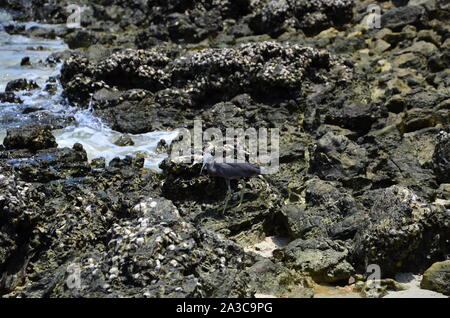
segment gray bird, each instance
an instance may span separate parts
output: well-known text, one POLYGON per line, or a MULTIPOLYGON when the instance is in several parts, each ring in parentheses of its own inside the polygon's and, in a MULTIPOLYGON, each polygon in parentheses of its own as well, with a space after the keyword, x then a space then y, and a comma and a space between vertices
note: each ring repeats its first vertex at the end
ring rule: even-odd
MULTIPOLYGON (((209 175, 214 176, 221 177, 225 179, 228 188, 224 206, 223 213, 226 210, 231 194, 230 180, 235 179, 239 180, 246 177, 250 177, 254 176, 261 175, 261 167, 245 162, 241 163, 237 163, 215 162, 213 157, 209 154, 205 154, 203 158, 203 164, 200 173, 201 174, 205 166, 209 175)), ((240 200, 238 206, 238 208, 241 204, 243 199, 245 184, 244 184, 241 191, 240 196, 240 200)))

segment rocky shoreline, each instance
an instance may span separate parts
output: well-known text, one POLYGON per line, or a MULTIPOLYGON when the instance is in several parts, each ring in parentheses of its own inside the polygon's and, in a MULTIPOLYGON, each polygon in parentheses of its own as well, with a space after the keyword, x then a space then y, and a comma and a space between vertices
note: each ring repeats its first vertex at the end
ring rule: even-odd
MULTIPOLYGON (((205 128, 280 128, 280 169, 275 175, 247 180, 242 205, 237 207, 239 186, 233 182, 232 204, 226 213, 221 213, 227 188, 223 179, 200 175, 201 164, 181 164, 167 159, 160 164, 162 174, 144 168, 144 159, 130 156, 107 163, 102 157, 89 162, 82 143, 69 148, 58 148, 53 132, 71 120, 64 118, 48 124, 34 123, 8 130, 0 154, 0 297, 253 297, 264 294, 279 297, 313 297, 316 284, 343 286, 366 297, 382 297, 390 291, 407 288, 394 280, 396 273, 407 272, 425 275, 420 286, 449 296, 450 231, 450 4, 439 0, 378 1, 381 11, 381 28, 367 29, 367 8, 372 1, 331 0, 147 1, 130 0, 98 1, 33 1, 24 9, 18 0, 0 0, 0 7, 10 10, 16 20, 63 24, 67 20, 66 4, 75 2, 86 8, 82 15, 82 29, 20 28, 16 23, 4 27, 8 33, 47 38, 62 37, 72 50, 51 55, 44 63, 63 63, 59 78, 50 78, 46 87, 51 91, 56 80, 60 82, 68 105, 89 108, 111 128, 122 133, 135 134, 182 128, 193 129, 194 119, 201 119, 205 128), (270 237, 281 237, 284 244, 274 246, 270 253, 259 253, 254 246, 270 237), (379 265, 382 279, 376 289, 369 287, 369 264, 379 265)), ((0 102, 21 103, 15 92, 36 90, 36 84, 24 79, 11 82, 0 96, 0 102)))

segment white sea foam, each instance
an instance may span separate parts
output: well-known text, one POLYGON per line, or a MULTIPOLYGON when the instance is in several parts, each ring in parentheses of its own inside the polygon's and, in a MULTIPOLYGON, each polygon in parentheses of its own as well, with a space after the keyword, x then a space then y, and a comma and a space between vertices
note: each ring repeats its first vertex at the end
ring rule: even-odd
POLYGON ((122 134, 108 128, 101 130, 84 125, 85 126, 73 126, 61 130, 53 131, 59 147, 71 147, 78 142, 82 144, 88 155, 89 160, 99 157, 104 157, 108 164, 113 158, 118 157, 123 158, 128 155, 135 155, 142 156, 146 159, 144 166, 154 170, 158 170, 158 165, 167 155, 161 154, 157 154, 155 150, 158 143, 162 138, 169 143, 179 134, 176 132, 153 132, 135 135, 130 134, 128 135, 134 142, 134 146, 117 146, 114 142, 122 136, 122 134))
MULTIPOLYGON (((113 143, 123 135, 111 129, 98 118, 93 115, 91 109, 82 110, 66 105, 61 97, 62 88, 58 83, 56 94, 52 95, 42 89, 50 76, 59 75, 61 64, 53 67, 43 65, 37 62, 43 61, 52 53, 68 49, 66 45, 61 39, 51 40, 34 39, 19 35, 8 35, 0 26, 0 92, 4 90, 9 81, 22 78, 36 81, 41 88, 31 92, 19 92, 15 94, 23 100, 23 104, 4 103, 0 104, 0 142, 3 142, 7 128, 19 126, 28 122, 35 121, 40 115, 44 116, 49 113, 64 116, 72 116, 75 120, 74 124, 66 128, 53 131, 59 147, 71 147, 76 143, 81 143, 87 152, 89 160, 100 157, 104 157, 107 163, 115 157, 123 158, 127 155, 138 155, 145 158, 145 166, 151 169, 158 170, 159 162, 166 156, 155 152, 158 142, 163 138, 168 144, 177 136, 178 132, 152 132, 129 136, 134 142, 134 146, 118 146, 113 143), (20 66, 21 59, 26 56, 30 57, 32 67, 27 67, 20 66), (22 111, 28 107, 34 107, 42 109, 25 115, 22 111), (45 50, 31 50, 27 48, 41 46, 45 50)), ((0 24, 11 23, 11 16, 4 11, 0 11, 0 24)), ((61 26, 40 24, 32 22, 27 22, 24 27, 29 28, 35 26, 47 28, 56 28, 61 26)))

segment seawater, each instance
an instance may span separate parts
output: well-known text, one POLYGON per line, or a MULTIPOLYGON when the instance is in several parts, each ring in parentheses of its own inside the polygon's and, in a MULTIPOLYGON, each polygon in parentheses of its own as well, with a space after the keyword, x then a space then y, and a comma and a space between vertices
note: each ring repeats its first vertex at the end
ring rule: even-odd
MULTIPOLYGON (((62 65, 50 66, 43 62, 50 55, 55 52, 67 50, 67 46, 62 39, 49 40, 32 38, 20 35, 10 35, 5 32, 3 26, 10 23, 15 23, 7 12, 0 10, 0 92, 4 91, 7 84, 11 80, 23 78, 35 81, 41 88, 30 92, 19 92, 15 94, 23 100, 24 104, 0 103, 0 143, 3 143, 7 128, 18 127, 26 123, 39 120, 40 115, 71 116, 75 119, 71 125, 53 132, 59 147, 71 147, 76 143, 81 143, 87 152, 89 160, 100 157, 104 157, 107 163, 115 157, 123 158, 128 155, 139 155, 145 157, 145 167, 158 171, 158 165, 166 155, 154 152, 158 143, 162 139, 169 143, 178 136, 178 131, 159 131, 142 134, 127 134, 134 142, 134 146, 118 146, 113 143, 123 135, 111 129, 98 118, 92 114, 92 109, 80 109, 66 104, 62 97, 62 88, 58 82, 56 94, 51 94, 43 90, 49 77, 58 76, 62 65), (26 56, 30 57, 31 66, 21 66, 20 61, 26 56), (36 107, 40 110, 27 114, 22 112, 28 107, 36 107), (39 50, 33 49, 41 46, 39 50)), ((21 24, 28 28, 35 26, 46 28, 62 28, 64 25, 52 25, 29 22, 21 24)))

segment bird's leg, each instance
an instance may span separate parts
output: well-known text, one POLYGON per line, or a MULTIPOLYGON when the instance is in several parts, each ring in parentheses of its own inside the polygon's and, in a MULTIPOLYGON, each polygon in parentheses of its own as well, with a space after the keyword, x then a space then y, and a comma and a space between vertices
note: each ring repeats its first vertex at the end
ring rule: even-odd
POLYGON ((228 204, 231 194, 230 180, 229 179, 225 179, 227 184, 227 188, 228 188, 225 200, 224 207, 224 208, 222 212, 223 213, 225 212, 228 205, 228 204))
POLYGON ((240 207, 243 200, 244 195, 245 191, 245 182, 242 178, 239 182, 240 184, 242 181, 242 188, 240 192, 240 200, 238 205, 237 206, 238 209, 240 207))
POLYGON ((259 175, 258 178, 260 178, 264 183, 266 187, 266 192, 270 192, 270 185, 266 178, 262 175, 259 175))

